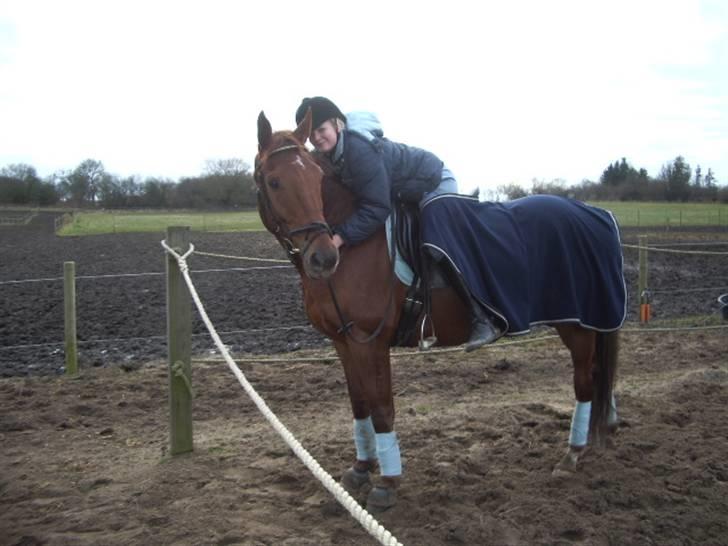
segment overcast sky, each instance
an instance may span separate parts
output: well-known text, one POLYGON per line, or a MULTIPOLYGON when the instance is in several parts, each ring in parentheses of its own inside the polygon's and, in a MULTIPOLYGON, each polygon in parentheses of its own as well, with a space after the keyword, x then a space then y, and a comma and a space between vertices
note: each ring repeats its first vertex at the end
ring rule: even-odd
POLYGON ((365 109, 378 113, 388 137, 438 153, 467 189, 517 183, 530 190, 532 180, 597 180, 608 164, 622 157, 655 177, 662 166, 681 154, 693 168, 712 169, 720 183, 728 183, 728 3, 724 1, 462 1, 226 1, 68 1, 0 0, 0 167, 13 163, 33 164, 41 176, 76 167, 83 159, 98 159, 111 174, 176 178, 203 173, 206 160, 238 157, 251 164, 257 150, 256 117, 263 109, 275 129, 293 129, 295 110, 304 96, 327 95, 345 111, 365 109))

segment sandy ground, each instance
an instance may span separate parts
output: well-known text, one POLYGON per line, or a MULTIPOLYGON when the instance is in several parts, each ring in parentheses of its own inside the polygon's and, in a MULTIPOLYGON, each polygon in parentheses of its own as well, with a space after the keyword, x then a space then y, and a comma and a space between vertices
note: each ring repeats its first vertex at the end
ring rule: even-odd
MULTIPOLYGON (((608 449, 589 452, 573 479, 552 478, 551 472, 566 446, 572 397, 568 355, 556 341, 486 349, 476 353, 400 357, 395 363, 397 423, 406 471, 398 506, 377 519, 404 544, 545 544, 653 545, 728 544, 728 421, 728 367, 724 332, 658 335, 625 333, 618 396, 623 423, 608 449)), ((90 369, 74 380, 61 377, 10 378, 0 381, 0 544, 281 544, 340 545, 377 543, 329 495, 268 425, 224 364, 194 364, 194 452, 184 456, 168 456, 167 369, 161 361, 127 372, 118 367, 90 369)), ((336 363, 295 361, 240 366, 279 418, 328 472, 337 479, 353 458, 349 410, 343 378, 336 363)))

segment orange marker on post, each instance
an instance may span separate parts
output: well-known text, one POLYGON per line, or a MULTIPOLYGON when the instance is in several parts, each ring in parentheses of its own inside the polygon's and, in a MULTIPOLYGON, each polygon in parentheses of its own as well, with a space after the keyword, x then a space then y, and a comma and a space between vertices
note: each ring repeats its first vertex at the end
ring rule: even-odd
POLYGON ((649 322, 651 318, 651 295, 648 290, 644 290, 641 295, 640 300, 640 323, 645 324, 649 322))

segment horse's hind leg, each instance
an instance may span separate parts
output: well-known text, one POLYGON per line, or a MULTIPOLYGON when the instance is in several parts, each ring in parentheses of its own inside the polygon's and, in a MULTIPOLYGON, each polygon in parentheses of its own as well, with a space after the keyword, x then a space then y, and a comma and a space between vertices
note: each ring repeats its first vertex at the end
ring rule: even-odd
POLYGON ((578 326, 565 324, 556 327, 561 339, 570 351, 573 365, 573 379, 576 402, 572 418, 567 452, 553 471, 554 475, 572 474, 576 469, 577 464, 587 445, 588 441, 593 393, 593 375, 595 363, 596 347, 596 333, 578 326))
POLYGON ((612 394, 611 398, 607 424, 609 433, 614 433, 618 429, 620 420, 618 414, 616 400, 614 395, 612 394))

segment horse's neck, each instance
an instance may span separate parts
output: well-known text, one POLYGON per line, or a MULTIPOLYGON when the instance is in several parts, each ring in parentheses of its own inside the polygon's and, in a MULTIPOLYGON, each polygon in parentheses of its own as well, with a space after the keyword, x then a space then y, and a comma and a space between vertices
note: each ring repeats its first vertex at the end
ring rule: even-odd
MULTIPOLYGON (((339 269, 351 272, 352 270, 368 271, 367 279, 377 282, 382 279, 386 280, 388 276, 389 266, 387 242, 383 226, 366 240, 347 249, 342 258, 339 269)), ((322 187, 322 197, 324 209, 324 216, 328 224, 332 226, 343 223, 356 211, 357 201, 353 193, 339 181, 338 177, 325 171, 322 187)))
POLYGON ((327 222, 331 225, 335 225, 343 223, 356 209, 356 201, 352 192, 342 185, 340 181, 332 174, 328 174, 324 176, 322 187, 322 197, 324 208, 324 216, 327 222))

